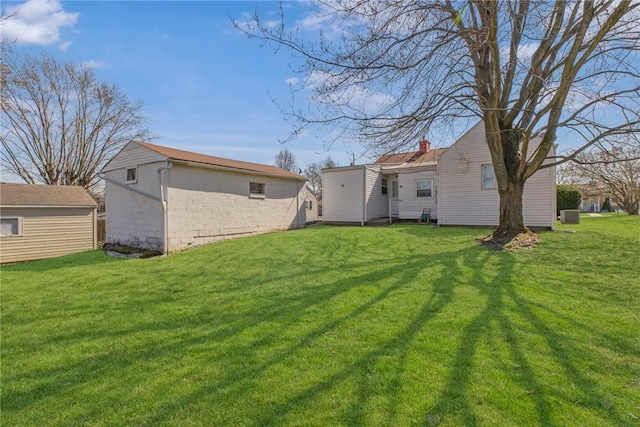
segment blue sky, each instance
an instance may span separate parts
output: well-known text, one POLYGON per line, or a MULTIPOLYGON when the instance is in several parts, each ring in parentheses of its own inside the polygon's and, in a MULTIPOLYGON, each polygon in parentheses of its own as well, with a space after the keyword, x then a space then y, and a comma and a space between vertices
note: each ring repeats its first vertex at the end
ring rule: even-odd
MULTIPOLYGON (((285 104, 290 96, 290 78, 302 78, 291 70, 299 60, 282 49, 275 55, 273 48, 249 39, 232 26, 230 17, 241 20, 250 18, 257 9, 262 17, 277 19, 278 2, 218 1, 55 1, 33 0, 19 2, 2 0, 3 14, 15 7, 21 11, 1 28, 3 38, 16 41, 16 50, 36 54, 44 50, 60 59, 87 64, 93 67, 99 80, 117 83, 130 100, 143 102, 142 114, 149 118, 148 127, 158 138, 154 143, 229 158, 271 164, 276 154, 283 146, 277 140, 287 138, 290 127, 269 96, 285 104)), ((358 145, 336 143, 328 149, 321 136, 308 133, 285 145, 293 153, 300 168, 330 156, 341 165, 349 164, 353 153, 360 157, 362 150, 358 145)), ((285 15, 311 35, 318 30, 308 18, 305 3, 287 2, 285 15)))

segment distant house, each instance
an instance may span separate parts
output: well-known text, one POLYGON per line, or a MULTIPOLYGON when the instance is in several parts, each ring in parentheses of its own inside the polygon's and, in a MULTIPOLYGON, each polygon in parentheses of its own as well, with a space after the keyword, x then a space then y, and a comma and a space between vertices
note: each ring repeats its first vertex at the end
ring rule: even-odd
POLYGON ((573 185, 581 191, 581 196, 580 212, 600 212, 604 203, 607 198, 612 199, 609 191, 605 186, 594 181, 586 184, 579 184, 573 185))
POLYGON ((64 186, 0 183, 0 263, 18 262, 48 258, 95 249, 97 244, 96 237, 96 212, 97 204, 84 188, 75 186, 64 186))
POLYGON ((304 227, 306 220, 304 188, 306 179, 300 175, 271 166, 210 156, 137 141, 131 141, 108 162, 102 170, 105 181, 106 207, 106 241, 162 251, 169 253, 221 240, 273 231, 304 227))
POLYGON ((306 218, 306 222, 314 222, 320 220, 319 211, 319 206, 318 199, 315 192, 306 184, 304 188, 305 204, 306 218))
MULTIPOLYGON (((430 209, 431 219, 441 225, 497 226, 499 221, 499 199, 490 155, 484 135, 484 127, 481 121, 463 135, 449 148, 431 149, 429 141, 420 141, 418 151, 385 155, 372 164, 323 169, 323 221, 330 223, 358 223, 363 225, 371 220, 380 218, 412 220, 418 220, 424 209, 430 209)), ((523 213, 526 226, 541 228, 553 228, 555 224, 555 168, 546 168, 536 172, 525 184, 523 213)), ((538 140, 531 143, 531 151, 537 147, 538 140)))

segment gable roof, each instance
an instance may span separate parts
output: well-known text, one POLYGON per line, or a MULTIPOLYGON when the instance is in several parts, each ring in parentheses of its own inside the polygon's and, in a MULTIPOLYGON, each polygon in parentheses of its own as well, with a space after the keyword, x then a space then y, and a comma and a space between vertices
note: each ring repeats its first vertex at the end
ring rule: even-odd
POLYGON ((435 163, 438 159, 446 150, 446 148, 441 148, 439 149, 433 149, 422 153, 418 151, 412 152, 387 154, 383 155, 374 162, 374 164, 393 164, 416 163, 435 163))
POLYGON ((306 181, 306 178, 298 174, 281 169, 274 166, 235 160, 218 157, 191 152, 139 141, 131 141, 139 145, 155 152, 172 160, 197 163, 208 165, 234 169, 251 172, 256 172, 264 174, 303 181, 306 181))
POLYGON ((86 206, 91 207, 98 205, 83 187, 77 186, 47 185, 31 184, 0 183, 0 206, 38 206, 55 207, 86 206))

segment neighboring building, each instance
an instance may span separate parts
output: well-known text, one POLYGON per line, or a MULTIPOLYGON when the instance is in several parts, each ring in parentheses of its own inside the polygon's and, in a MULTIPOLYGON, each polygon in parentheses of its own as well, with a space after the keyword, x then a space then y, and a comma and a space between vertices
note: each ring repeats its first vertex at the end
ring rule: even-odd
MULTIPOLYGON (((496 187, 490 155, 485 141, 483 124, 479 122, 447 149, 431 149, 429 141, 420 141, 418 152, 385 155, 372 164, 323 169, 323 221, 329 223, 359 223, 363 225, 371 220, 380 218, 417 220, 425 208, 431 209, 431 218, 441 225, 497 226, 499 217, 499 197, 496 187)), ((538 170, 525 184, 523 213, 526 225, 533 227, 553 228, 555 224, 555 168, 538 170)), ((531 150, 538 146, 533 142, 531 150)))
POLYGON ((315 222, 320 219, 319 210, 319 206, 318 199, 314 191, 307 185, 305 185, 304 189, 306 220, 307 223, 311 222, 315 222))
POLYGON ((575 184, 574 186, 580 190, 581 194, 580 212, 587 212, 596 213, 601 212, 602 207, 606 199, 609 198, 612 204, 609 190, 604 186, 594 181, 587 184, 575 184))
POLYGON ((220 240, 274 231, 304 227, 306 221, 304 197, 305 177, 271 166, 209 156, 138 141, 131 141, 108 162, 102 170, 105 181, 106 205, 106 238, 107 242, 159 250, 169 253, 220 240))
POLYGON ((55 257, 95 249, 97 244, 96 233, 97 204, 84 188, 75 186, 65 186, 22 184, 0 183, 0 263, 18 262, 55 257))

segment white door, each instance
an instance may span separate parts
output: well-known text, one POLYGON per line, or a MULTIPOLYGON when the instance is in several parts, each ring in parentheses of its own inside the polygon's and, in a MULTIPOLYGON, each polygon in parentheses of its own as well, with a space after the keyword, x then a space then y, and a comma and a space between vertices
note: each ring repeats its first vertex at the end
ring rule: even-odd
POLYGON ((390 217, 398 217, 399 213, 398 209, 399 195, 398 186, 398 182, 397 178, 391 179, 391 187, 390 210, 390 217))

